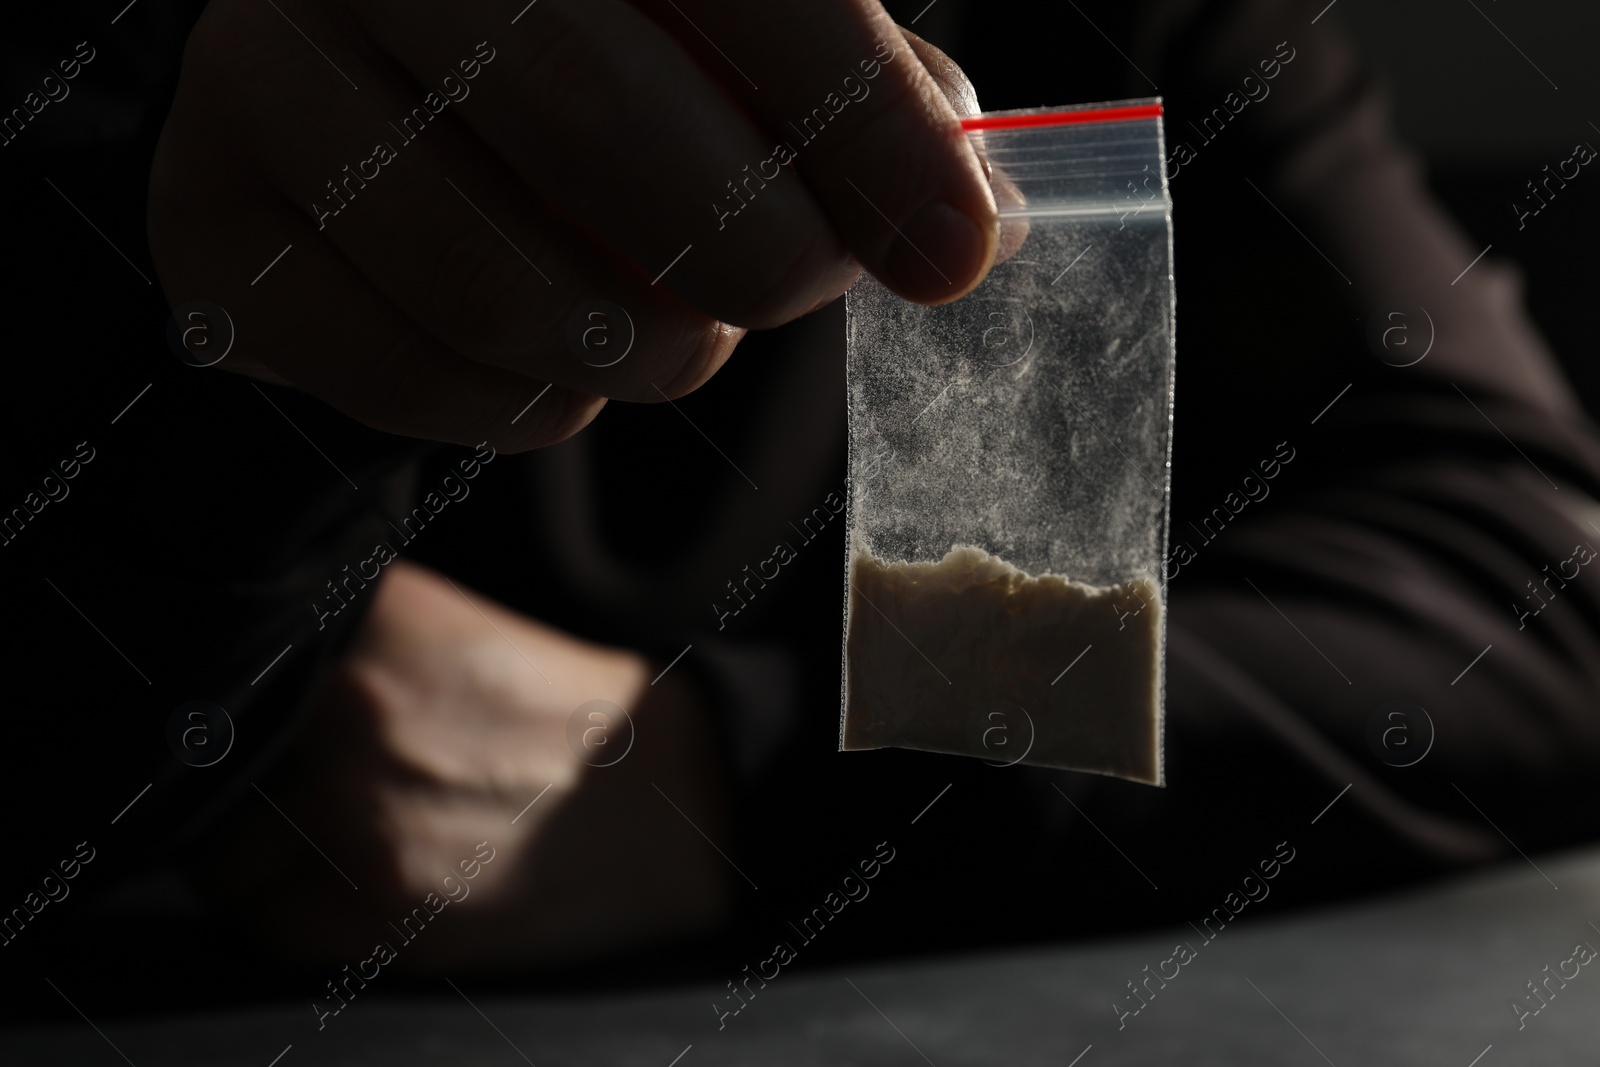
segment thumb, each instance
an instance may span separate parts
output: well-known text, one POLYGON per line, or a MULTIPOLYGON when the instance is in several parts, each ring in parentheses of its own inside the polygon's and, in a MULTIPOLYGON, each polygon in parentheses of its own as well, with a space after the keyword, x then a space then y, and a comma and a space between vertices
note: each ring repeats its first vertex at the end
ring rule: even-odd
MULTIPOLYGON (((904 26, 897 26, 909 47, 931 76, 959 118, 978 115, 981 111, 975 87, 960 66, 943 51, 904 26)), ((996 169, 988 159, 981 138, 973 138, 973 144, 985 175, 989 180, 997 206, 1002 213, 999 237, 994 262, 995 266, 1009 259, 1025 242, 1029 227, 1026 219, 1020 216, 1004 217, 1007 207, 1020 207, 1026 200, 1003 172, 996 169)))

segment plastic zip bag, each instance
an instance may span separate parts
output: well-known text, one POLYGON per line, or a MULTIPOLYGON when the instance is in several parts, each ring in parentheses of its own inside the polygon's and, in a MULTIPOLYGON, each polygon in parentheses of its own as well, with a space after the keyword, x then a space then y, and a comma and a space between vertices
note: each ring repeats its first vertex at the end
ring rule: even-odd
POLYGON ((849 497, 841 750, 899 747, 1102 773, 1160 785, 1165 623, 1163 566, 1167 536, 1174 359, 1170 201, 1166 187, 1160 101, 1152 99, 1105 105, 985 114, 963 121, 975 148, 992 166, 1004 258, 973 293, 949 305, 929 308, 903 301, 867 275, 847 294, 849 497))

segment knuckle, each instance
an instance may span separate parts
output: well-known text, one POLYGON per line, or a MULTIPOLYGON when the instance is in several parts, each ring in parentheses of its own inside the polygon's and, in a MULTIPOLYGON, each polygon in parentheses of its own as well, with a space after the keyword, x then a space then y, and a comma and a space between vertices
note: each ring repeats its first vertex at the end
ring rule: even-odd
POLYGON ((899 160, 907 173, 915 173, 926 168, 926 152, 918 150, 918 140, 926 141, 931 124, 927 116, 928 108, 921 89, 909 79, 901 78, 877 88, 872 98, 852 114, 847 112, 835 135, 822 137, 817 140, 817 158, 830 169, 836 169, 839 161, 856 159, 864 153, 872 157, 899 160))
POLYGON ((369 381, 353 383, 347 388, 332 387, 337 396, 327 397, 349 416, 370 427, 384 432, 403 434, 413 434, 412 418, 418 393, 419 358, 411 345, 403 338, 390 346, 382 364, 386 372, 372 377, 369 381))
MULTIPOLYGON (((435 344, 414 331, 405 331, 395 343, 387 347, 384 358, 377 364, 383 371, 331 386, 336 395, 328 398, 346 414, 369 427, 386 433, 458 444, 473 444, 483 438, 475 433, 497 413, 476 410, 480 395, 473 389, 446 390, 441 388, 440 360, 435 344)), ((495 402, 502 407, 510 401, 503 394, 495 402)))
POLYGON ((516 360, 541 340, 550 323, 537 309, 549 305, 552 286, 536 267, 487 226, 470 226, 454 240, 437 262, 433 277, 427 288, 422 313, 430 326, 457 348, 469 354, 503 360, 516 360))
POLYGON ((427 707, 418 703, 412 683, 382 660, 359 654, 340 664, 329 682, 329 696, 336 702, 335 711, 347 736, 343 739, 354 746, 391 781, 438 785, 455 784, 460 776, 454 754, 427 742, 432 738, 427 707))
MULTIPOLYGON (((604 397, 559 390, 562 395, 555 401, 563 406, 560 413, 541 423, 531 423, 525 431, 511 426, 511 432, 491 438, 491 442, 499 452, 514 454, 559 444, 574 436, 592 422, 607 402, 604 397)), ((556 397, 558 390, 552 390, 551 397, 556 397)))
POLYGON ((863 115, 842 131, 832 145, 820 146, 816 161, 821 175, 857 174, 862 188, 856 190, 835 176, 820 179, 830 183, 831 201, 837 205, 837 216, 858 232, 874 233, 885 243, 894 236, 894 225, 904 219, 906 212, 927 201, 952 181, 952 170, 967 149, 957 133, 939 132, 926 117, 926 108, 908 100, 896 106, 886 106, 863 115))
POLYGON ((718 310, 722 318, 741 327, 764 329, 779 326, 799 317, 809 310, 810 301, 805 298, 816 289, 818 279, 843 266, 847 258, 845 250, 825 225, 782 234, 771 234, 737 261, 727 275, 728 291, 718 310), (786 248, 789 254, 781 255, 778 251, 786 248))
POLYGON ((673 299, 652 300, 645 309, 630 301, 633 310, 601 300, 582 301, 569 313, 564 348, 557 358, 569 361, 571 385, 606 397, 633 402, 659 402, 664 394, 672 399, 701 385, 727 358, 744 331, 715 320, 673 299), (589 334, 600 334, 600 340, 592 340, 589 334))
POLYGON ((708 319, 702 324, 679 335, 677 351, 664 361, 662 374, 656 380, 661 392, 651 387, 649 400, 674 399, 692 392, 704 385, 727 360, 745 333, 743 329, 708 319))

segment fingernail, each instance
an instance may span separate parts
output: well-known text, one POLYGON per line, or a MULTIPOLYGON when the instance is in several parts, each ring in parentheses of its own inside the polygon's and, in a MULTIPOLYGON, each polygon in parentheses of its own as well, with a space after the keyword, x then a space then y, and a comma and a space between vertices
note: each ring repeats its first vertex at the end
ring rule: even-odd
POLYGON ((950 298, 965 291, 987 265, 991 242, 982 228, 966 214, 946 203, 938 202, 923 207, 901 230, 899 238, 889 251, 886 262, 888 279, 901 295, 916 301, 936 301, 950 298))

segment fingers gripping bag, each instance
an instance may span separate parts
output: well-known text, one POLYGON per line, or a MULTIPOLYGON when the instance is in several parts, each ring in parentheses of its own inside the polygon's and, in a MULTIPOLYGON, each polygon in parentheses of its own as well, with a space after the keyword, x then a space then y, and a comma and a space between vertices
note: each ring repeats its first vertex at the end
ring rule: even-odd
POLYGON ((1161 785, 1165 579, 1174 365, 1174 312, 1170 201, 1166 187, 1160 101, 1146 100, 1074 108, 992 113, 963 120, 968 136, 989 167, 1001 219, 1000 259, 983 283, 963 299, 936 308, 911 304, 866 275, 847 295, 849 497, 841 750, 896 747, 1093 772, 1161 785))

